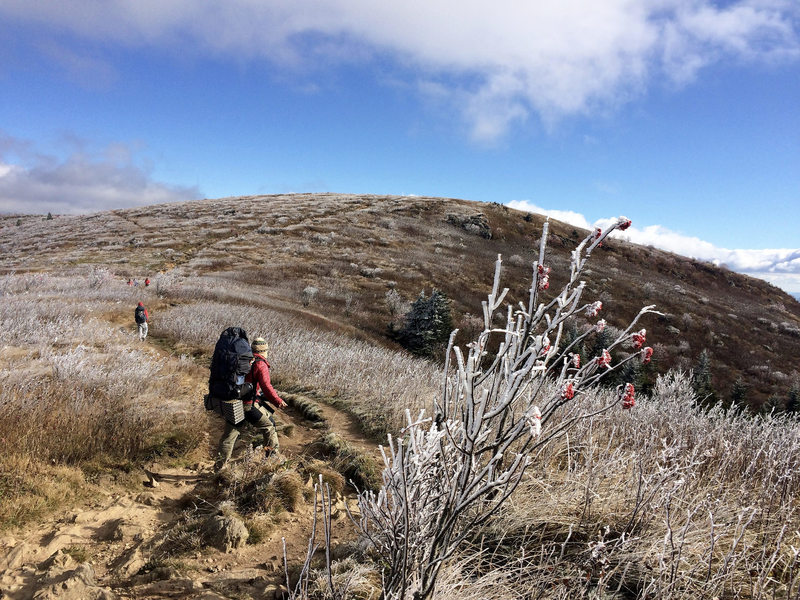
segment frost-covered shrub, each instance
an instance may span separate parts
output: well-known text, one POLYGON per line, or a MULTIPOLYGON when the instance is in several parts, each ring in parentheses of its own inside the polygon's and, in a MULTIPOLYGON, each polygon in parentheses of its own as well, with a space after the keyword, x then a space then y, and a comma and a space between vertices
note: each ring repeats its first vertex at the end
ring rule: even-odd
POLYGON ((317 287, 309 285, 304 288, 301 295, 301 299, 303 306, 308 306, 315 300, 317 296, 319 291, 317 287))
MULTIPOLYGON (((497 565, 517 564, 516 580, 509 582, 521 597, 588 599, 606 597, 677 599, 725 597, 769 598, 790 596, 800 582, 797 567, 800 517, 796 510, 800 485, 800 431, 790 419, 777 416, 755 418, 717 406, 707 410, 699 406, 688 375, 674 371, 658 378, 652 396, 622 415, 614 411, 601 412, 608 391, 587 394, 582 401, 592 417, 576 422, 566 439, 559 439, 543 448, 537 459, 542 468, 530 472, 510 501, 480 533, 483 546, 492 552, 497 565), (593 555, 602 541, 602 556, 593 555)), ((469 559, 467 550, 453 561, 457 564, 469 559)))
POLYGON ((409 307, 408 303, 402 297, 393 287, 386 292, 384 297, 386 305, 392 320, 396 317, 407 312, 409 307))
POLYGON ((159 298, 162 298, 168 295, 174 294, 181 283, 181 278, 175 270, 171 270, 164 273, 159 273, 155 278, 155 291, 159 298))
POLYGON ((362 267, 360 270, 360 274, 365 277, 369 278, 373 278, 378 277, 383 273, 383 269, 379 267, 370 268, 368 267, 362 267))
MULTIPOLYGON (((502 306, 509 289, 500 290, 501 261, 498 257, 492 291, 483 305, 484 329, 464 350, 453 344, 456 332, 451 335, 445 368, 447 378, 429 416, 423 410, 414 416, 407 410, 407 425, 399 438, 390 437, 384 456, 383 488, 377 493, 367 491, 359 494, 360 529, 387 566, 384 573, 384 598, 431 598, 442 567, 474 532, 475 527, 489 520, 512 494, 537 456, 532 452, 558 437, 574 423, 591 415, 579 401, 604 375, 631 360, 649 361, 653 350, 645 347, 646 331, 633 329, 641 316, 654 311, 645 306, 627 328, 584 365, 573 349, 585 338, 606 328, 604 319, 565 347, 560 344, 566 319, 581 313, 594 319, 602 308, 602 302, 582 302, 584 282, 578 281, 591 254, 614 229, 626 229, 631 223, 622 217, 608 229, 591 233, 573 252, 568 284, 548 300, 550 270, 545 255, 548 226, 545 222, 527 304, 502 306), (625 344, 634 351, 625 359, 613 365, 610 351, 625 344), (495 326, 495 311, 505 312, 505 324, 495 326)), ((621 403, 624 409, 635 406, 633 386, 628 382, 593 412, 604 412, 621 403)))
POLYGON ((800 337, 800 327, 791 323, 785 321, 780 323, 780 328, 782 332, 795 337, 800 337))

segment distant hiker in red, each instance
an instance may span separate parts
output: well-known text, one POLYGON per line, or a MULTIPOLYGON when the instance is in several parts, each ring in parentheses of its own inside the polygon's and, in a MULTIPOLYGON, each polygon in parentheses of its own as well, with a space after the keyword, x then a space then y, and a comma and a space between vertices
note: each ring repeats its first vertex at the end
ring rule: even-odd
POLYGON ((148 322, 149 316, 147 311, 142 302, 139 302, 135 310, 135 320, 138 330, 139 339, 143 341, 146 337, 148 333, 148 322))
POLYGON ((133 284, 132 280, 130 279, 128 279, 127 284, 128 286, 132 286, 133 284))
POLYGON ((149 278, 146 278, 144 282, 145 287, 148 287, 150 285, 150 281, 149 278))

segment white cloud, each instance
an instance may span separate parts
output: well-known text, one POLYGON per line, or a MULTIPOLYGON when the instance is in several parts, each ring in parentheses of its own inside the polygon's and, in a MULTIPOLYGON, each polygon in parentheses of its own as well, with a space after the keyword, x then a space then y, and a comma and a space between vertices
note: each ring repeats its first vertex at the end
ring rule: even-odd
MULTIPOLYGON (((732 249, 721 248, 699 238, 673 231, 660 225, 638 227, 634 224, 624 232, 616 231, 611 235, 642 245, 647 245, 678 254, 724 266, 732 270, 765 280, 791 293, 800 293, 800 249, 732 249)), ((545 215, 585 229, 597 227, 604 228, 612 223, 613 219, 600 219, 590 224, 584 215, 572 211, 548 210, 526 201, 512 201, 507 204, 516 209, 545 215)))
POLYGON ((546 209, 539 206, 528 201, 520 201, 514 200, 507 203, 509 207, 522 211, 545 215, 557 220, 588 230, 593 227, 582 214, 572 211, 567 211, 555 209, 546 209))
MULTIPOLYGON (((43 24, 84 37, 136 46, 163 46, 181 52, 265 59, 290 68, 303 66, 304 71, 334 63, 367 61, 372 57, 393 56, 405 77, 415 79, 420 89, 438 85, 461 111, 476 139, 488 140, 498 136, 535 113, 548 127, 565 116, 612 108, 643 92, 654 81, 669 80, 682 84, 692 81, 705 66, 725 60, 765 61, 796 60, 800 55, 798 27, 800 4, 795 0, 735 0, 723 3, 712 0, 625 0, 534 2, 527 0, 418 0, 379 2, 372 0, 227 0, 223 2, 208 0, 126 0, 51 2, 4 0, 0 6, 0 19, 7 22, 43 24)), ((72 67, 83 72, 101 67, 74 56, 72 67)))
MULTIPOLYGON (((24 164, 10 164, 0 152, 0 213, 31 213, 80 214, 113 209, 195 199, 199 197, 198 189, 170 185, 154 181, 146 170, 134 164, 131 152, 118 144, 108 148, 102 157, 92 157, 79 151, 63 161, 51 156, 26 155, 24 164)), ((9 139, 0 139, 0 150, 5 146, 23 146, 18 140, 3 144, 9 139)))

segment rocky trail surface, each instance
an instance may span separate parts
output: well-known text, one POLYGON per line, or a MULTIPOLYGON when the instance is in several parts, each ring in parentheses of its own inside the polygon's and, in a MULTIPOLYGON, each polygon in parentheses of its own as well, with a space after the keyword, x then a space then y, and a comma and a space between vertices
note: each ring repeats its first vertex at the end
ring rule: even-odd
MULTIPOLYGON (((210 415, 206 442, 196 455, 198 461, 188 466, 152 463, 142 469, 136 486, 99 485, 92 503, 54 516, 21 530, 9 532, 0 537, 0 600, 29 600, 194 599, 200 600, 285 598, 286 589, 283 540, 294 581, 298 566, 304 561, 315 512, 311 478, 306 479, 303 503, 272 517, 270 528, 255 542, 246 543, 248 532, 241 520, 226 515, 215 502, 220 487, 231 483, 213 472, 212 455, 222 430, 222 419, 210 415), (187 515, 204 515, 203 527, 194 534, 203 540, 193 550, 165 559, 157 553, 187 519, 187 515)), ((352 416, 328 404, 317 404, 323 419, 312 423, 293 408, 278 412, 281 449, 279 457, 250 456, 251 461, 277 461, 279 467, 290 471, 297 462, 314 455, 314 447, 327 432, 335 432, 359 451, 375 455, 376 444, 360 434, 358 424, 352 416)), ((347 489, 333 498, 333 536, 335 544, 356 537, 346 510, 356 511, 355 495, 347 489)), ((234 460, 244 461, 242 446, 248 445, 246 436, 240 436, 234 460)))

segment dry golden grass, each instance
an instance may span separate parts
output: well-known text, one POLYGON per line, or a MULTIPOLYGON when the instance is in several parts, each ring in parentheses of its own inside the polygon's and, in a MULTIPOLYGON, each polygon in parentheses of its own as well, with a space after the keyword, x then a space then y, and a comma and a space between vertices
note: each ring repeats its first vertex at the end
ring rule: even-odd
POLYGON ((334 468, 343 475, 346 482, 351 482, 359 489, 377 490, 381 484, 380 467, 374 458, 355 448, 345 439, 336 432, 330 432, 324 436, 319 445, 334 468))
POLYGON ((324 461, 318 460, 312 460, 302 468, 308 476, 313 484, 320 483, 320 477, 323 484, 329 486, 331 494, 335 495, 343 493, 345 486, 345 478, 341 473, 333 469, 329 464, 324 461))
POLYGON ((137 341, 132 327, 130 291, 121 285, 112 286, 102 276, 96 286, 95 273, 83 279, 6 277, 0 337, 0 439, 3 445, 0 466, 4 482, 0 502, 0 527, 15 526, 81 499, 75 490, 87 477, 96 478, 105 472, 118 479, 119 471, 154 458, 175 458, 191 452, 203 437, 204 424, 190 408, 197 400, 195 365, 161 354, 137 341))
POLYGON ((68 466, 52 464, 17 454, 6 454, 0 460, 0 530, 12 527, 18 527, 48 514, 53 511, 78 504, 92 497, 94 490, 79 470, 68 466))
POLYGON ((271 480, 269 484, 282 508, 289 512, 295 512, 304 503, 304 483, 297 472, 288 470, 277 473, 271 480))
MULTIPOLYGON (((800 431, 795 420, 759 419, 713 411, 709 413, 692 406, 690 388, 681 377, 660 384, 653 399, 643 401, 628 412, 611 412, 583 421, 555 443, 543 449, 522 485, 489 526, 477 533, 472 545, 455 562, 480 577, 503 573, 504 586, 512 585, 520 594, 546 598, 592 598, 602 588, 614 598, 756 598, 791 597, 800 587, 798 544, 800 540, 800 478, 799 474, 800 431)), ((600 405, 599 399, 588 397, 583 401, 588 412, 600 405)))

